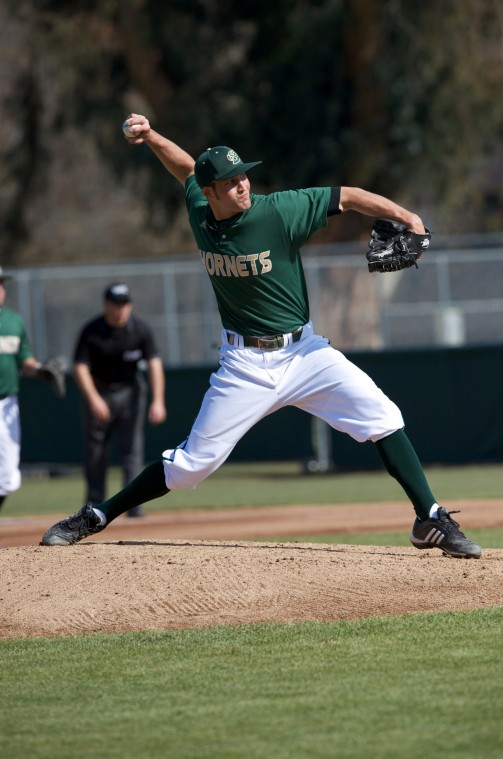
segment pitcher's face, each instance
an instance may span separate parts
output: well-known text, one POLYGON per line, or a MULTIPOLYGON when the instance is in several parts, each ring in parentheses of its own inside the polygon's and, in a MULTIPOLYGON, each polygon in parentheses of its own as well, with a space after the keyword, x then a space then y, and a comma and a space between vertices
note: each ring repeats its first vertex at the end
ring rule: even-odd
POLYGON ((209 203, 216 220, 221 220, 232 217, 250 208, 251 204, 250 193, 250 183, 246 174, 240 174, 228 179, 216 181, 210 186, 203 188, 203 192, 209 203))

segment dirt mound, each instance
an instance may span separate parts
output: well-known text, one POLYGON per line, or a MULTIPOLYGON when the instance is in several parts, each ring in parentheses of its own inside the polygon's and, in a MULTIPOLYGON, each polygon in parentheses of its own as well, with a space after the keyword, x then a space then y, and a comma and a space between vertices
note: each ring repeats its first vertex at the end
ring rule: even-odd
MULTIPOLYGON (((151 514, 141 520, 120 518, 94 540, 88 540, 71 547, 41 547, 34 544, 53 519, 22 520, 0 519, 0 541, 11 545, 0 552, 0 638, 180 628, 269 621, 336 620, 367 616, 432 611, 463 610, 503 604, 503 549, 485 550, 481 560, 458 560, 446 558, 437 550, 420 552, 415 549, 368 546, 241 542, 243 535, 300 534, 314 534, 322 530, 336 532, 338 520, 347 531, 365 528, 400 529, 403 518, 410 530, 410 509, 401 504, 360 505, 348 507, 282 507, 277 509, 151 514), (212 539, 215 534, 235 540, 212 539)), ((463 505, 463 527, 502 524, 501 503, 490 501, 463 505)))

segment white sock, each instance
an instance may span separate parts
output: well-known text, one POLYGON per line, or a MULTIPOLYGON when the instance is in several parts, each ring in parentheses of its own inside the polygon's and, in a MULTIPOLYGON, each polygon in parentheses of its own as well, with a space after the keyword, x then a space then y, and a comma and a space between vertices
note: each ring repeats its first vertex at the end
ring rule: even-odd
POLYGON ((105 526, 107 522, 107 520, 103 512, 97 508, 93 506, 93 510, 97 517, 98 516, 100 520, 100 525, 98 526, 105 526))
POLYGON ((433 519, 437 519, 438 517, 438 512, 439 504, 435 503, 434 503, 431 508, 429 513, 429 517, 433 519))

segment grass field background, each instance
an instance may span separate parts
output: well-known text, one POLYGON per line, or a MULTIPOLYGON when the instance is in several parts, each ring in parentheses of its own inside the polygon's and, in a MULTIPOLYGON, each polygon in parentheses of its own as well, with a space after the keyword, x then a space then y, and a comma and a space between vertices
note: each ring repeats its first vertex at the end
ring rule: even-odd
MULTIPOLYGON (((406 499, 400 486, 385 471, 319 474, 304 475, 301 464, 289 462, 226 464, 195 490, 184 490, 150 502, 147 508, 151 512, 194 508, 204 509, 277 506, 295 504, 343 504, 355 502, 364 503, 406 499)), ((64 476, 50 477, 40 470, 40 474, 25 475, 21 489, 8 498, 0 513, 1 517, 22 517, 72 513, 82 506, 84 496, 84 481, 80 471, 76 470, 64 476)), ((432 490, 439 500, 462 498, 501 498, 503 491, 503 465, 474 465, 458 467, 424 467, 432 490)), ((344 533, 332 535, 307 535, 302 538, 285 535, 270 535, 266 540, 352 543, 382 545, 409 546, 408 534, 398 533, 344 533)), ((503 547, 503 529, 470 529, 470 536, 487 548, 503 547)), ((118 468, 110 468, 107 486, 110 495, 121 488, 121 476, 118 468)))
MULTIPOLYGON (((0 756, 4 759, 240 759, 415 759, 423 756, 496 759, 503 755, 501 729, 503 608, 493 608, 463 613, 421 614, 333 623, 263 624, 168 632, 114 635, 83 635, 46 639, 0 641, 0 756)), ((152 502, 148 508, 207 508, 300 503, 338 503, 404 499, 399 487, 385 472, 304 476, 294 464, 228 465, 195 490, 152 502)), ((2 517, 74 512, 82 502, 83 485, 80 473, 67 477, 26 477, 20 491, 7 500, 2 517)), ((427 468, 428 481, 439 498, 501 497, 503 466, 427 468)), ((408 545, 407 535, 373 534, 354 536, 305 536, 310 540, 408 545)), ((503 545, 501 530, 469 532, 486 547, 503 545)), ((113 470, 109 481, 111 491, 119 488, 119 472, 113 470)))
MULTIPOLYGON (((150 502, 148 508, 152 511, 191 508, 233 508, 241 506, 263 506, 297 504, 330 504, 395 500, 407 500, 399 484, 384 471, 338 472, 327 474, 303 474, 301 463, 275 462, 271 463, 239 464, 227 463, 194 490, 183 490, 150 502)), ((41 475, 24 476, 22 488, 7 499, 0 514, 4 516, 19 516, 72 513, 82 506, 85 497, 83 477, 78 469, 66 476, 49 477, 41 470, 41 475)), ((424 467, 432 491, 439 500, 461 498, 501 498, 503 491, 503 464, 454 467, 424 467)), ((112 495, 121 487, 120 474, 117 468, 111 468, 108 479, 108 494, 112 495)))

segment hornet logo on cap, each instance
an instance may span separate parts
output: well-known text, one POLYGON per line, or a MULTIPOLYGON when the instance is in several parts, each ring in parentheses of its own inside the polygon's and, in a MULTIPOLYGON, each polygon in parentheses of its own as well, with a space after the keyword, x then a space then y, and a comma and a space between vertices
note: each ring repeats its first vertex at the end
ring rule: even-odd
POLYGON ((232 150, 229 150, 226 157, 231 162, 235 165, 235 164, 240 163, 241 159, 235 151, 231 149, 232 150))

